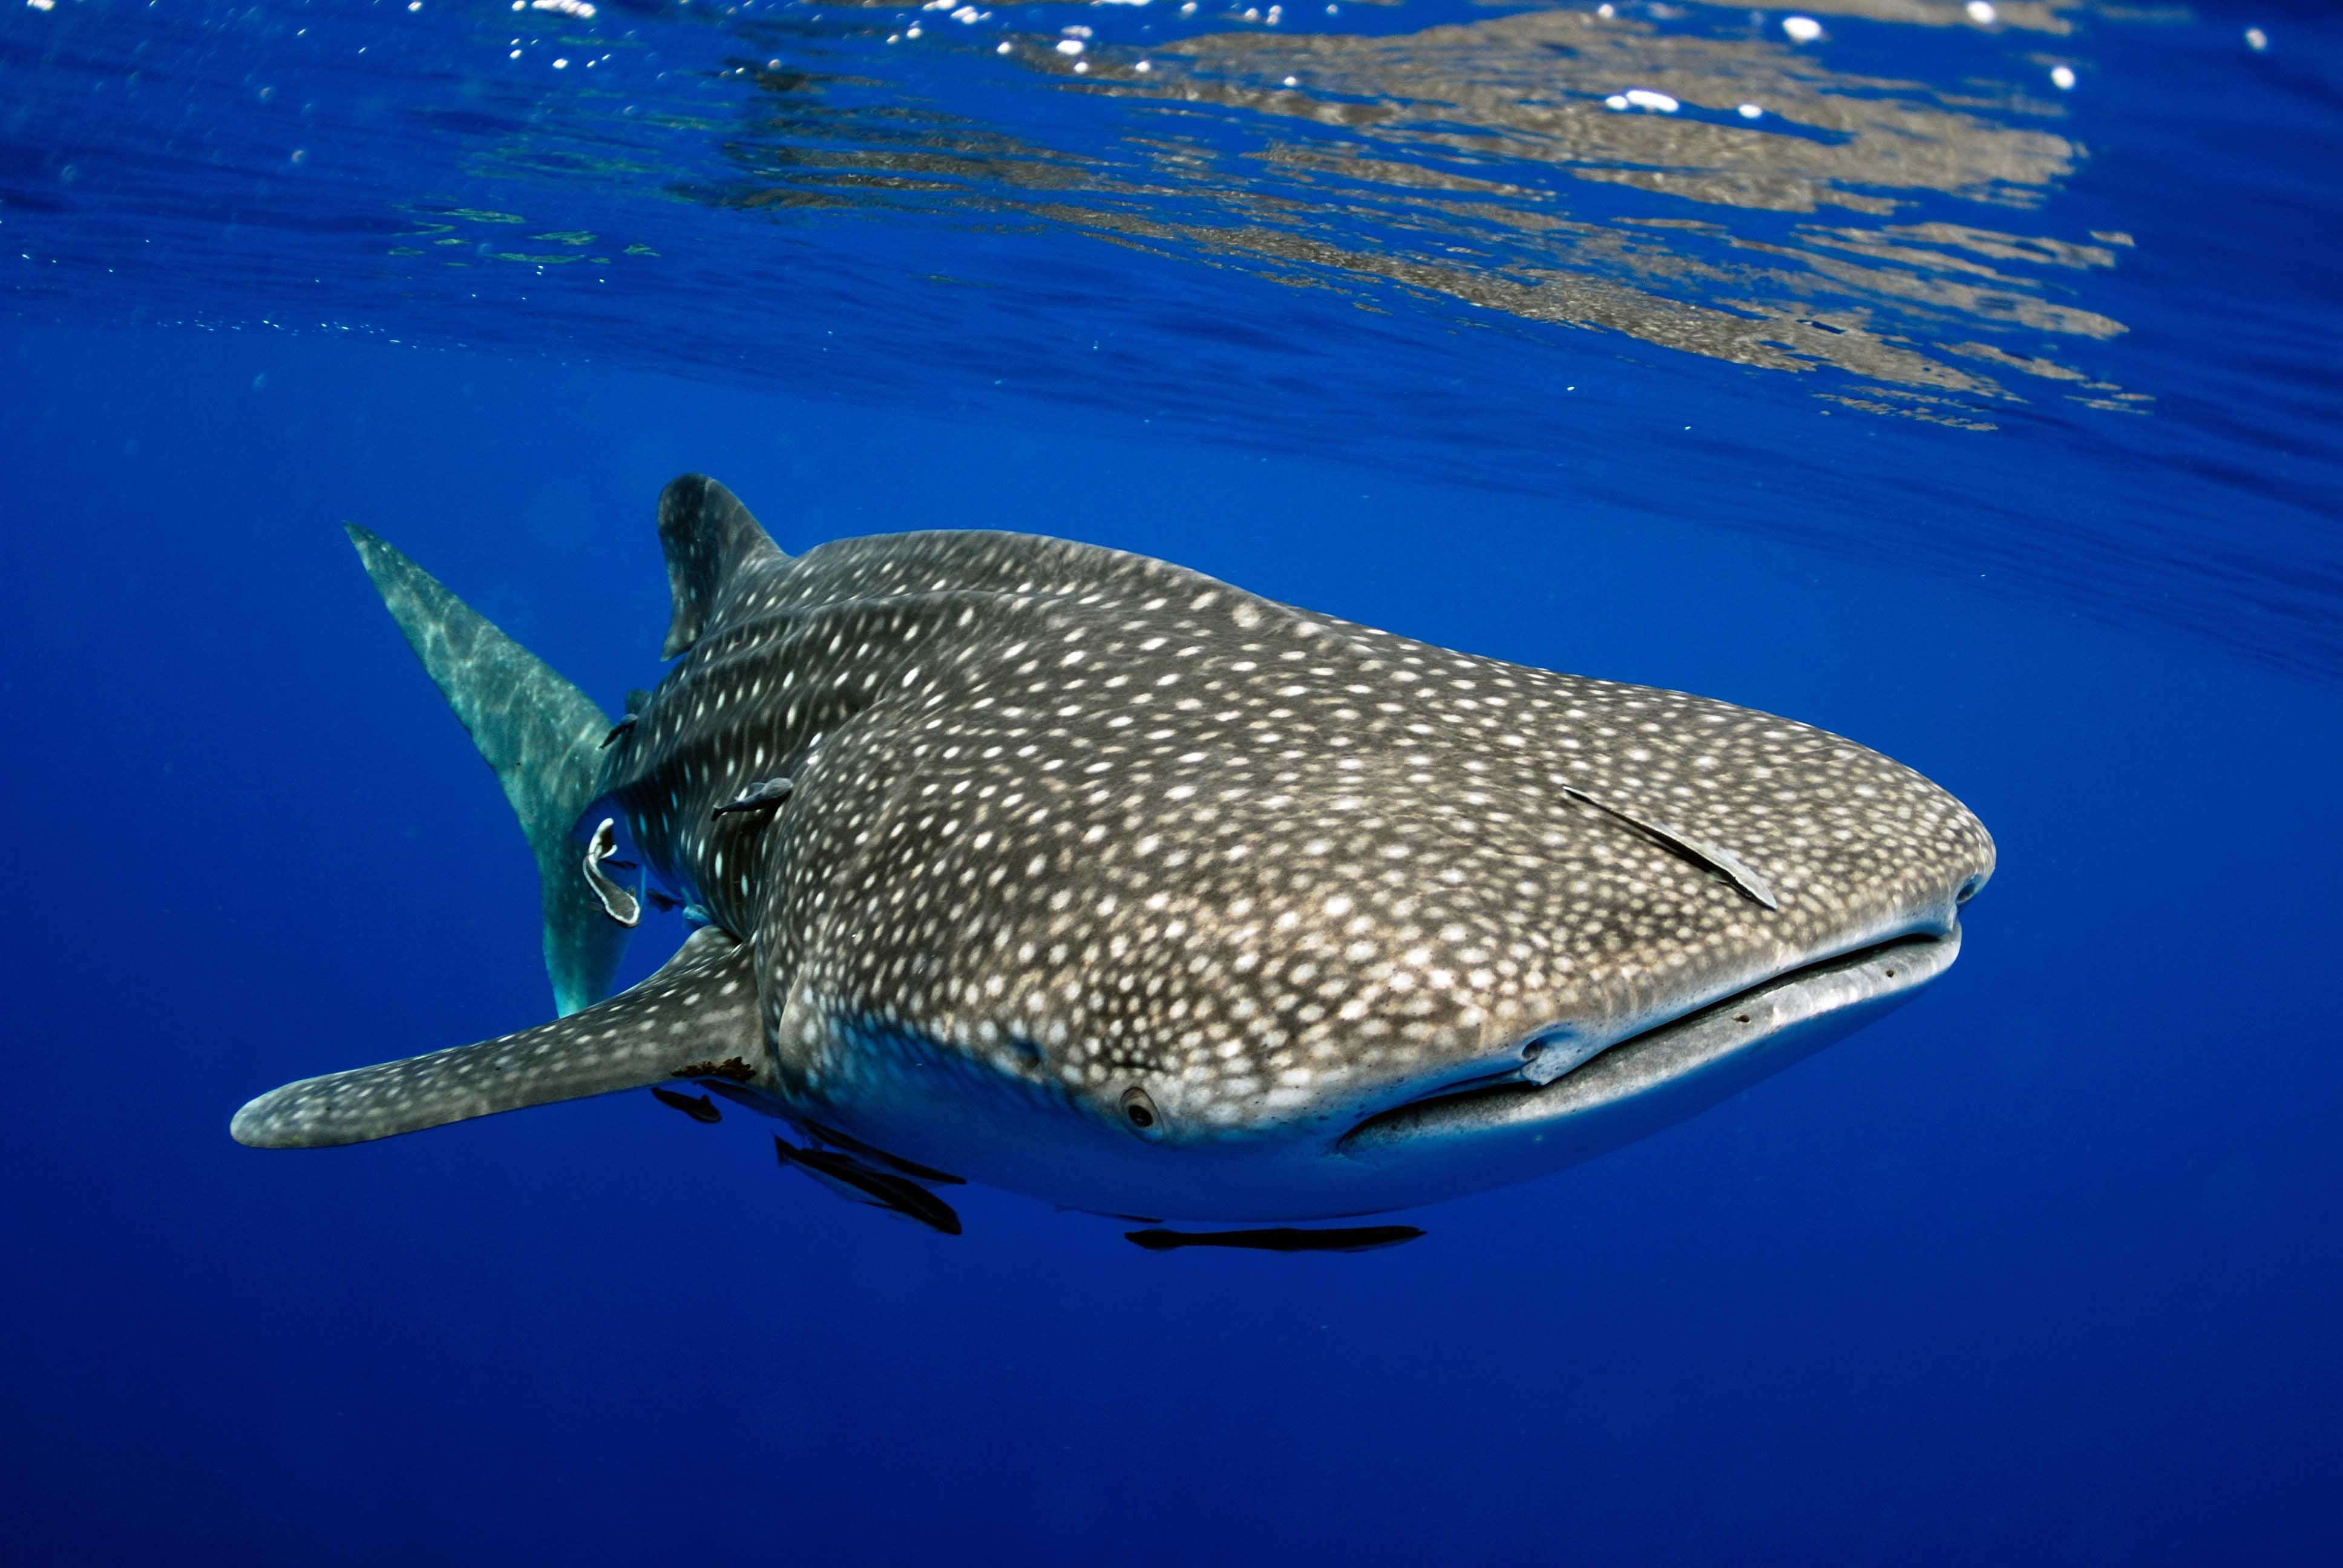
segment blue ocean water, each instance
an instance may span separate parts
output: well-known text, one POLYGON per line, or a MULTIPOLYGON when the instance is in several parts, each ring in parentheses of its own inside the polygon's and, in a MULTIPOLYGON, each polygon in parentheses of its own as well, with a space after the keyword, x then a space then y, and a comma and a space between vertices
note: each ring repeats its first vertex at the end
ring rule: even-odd
POLYGON ((2057 1562, 2333 1561, 2343 1432, 2343 1065, 2333 1007, 2343 765, 2341 443, 2343 27, 2326 7, 1837 0, 1821 5, 861 5, 7 2, 0 15, 0 457, 8 815, 16 830, 0 1312, 0 1554, 15 1562, 2057 1562), (533 870, 504 802, 378 607, 337 524, 387 535, 608 707, 655 676, 668 598, 651 515, 659 485, 697 468, 734 487, 785 545, 937 525, 1045 531, 1163 556, 1271 595, 1479 654, 1715 696, 1823 725, 1915 765, 1976 809, 2001 850, 1954 970, 1891 1018, 1687 1123, 1546 1180, 1410 1214, 1425 1240, 1357 1257, 1138 1251, 1111 1222, 969 1189, 956 1241, 842 1204, 775 1165, 750 1117, 705 1130, 628 1093, 329 1152, 262 1153, 229 1141, 230 1111, 284 1080, 477 1040, 547 1016, 533 870))

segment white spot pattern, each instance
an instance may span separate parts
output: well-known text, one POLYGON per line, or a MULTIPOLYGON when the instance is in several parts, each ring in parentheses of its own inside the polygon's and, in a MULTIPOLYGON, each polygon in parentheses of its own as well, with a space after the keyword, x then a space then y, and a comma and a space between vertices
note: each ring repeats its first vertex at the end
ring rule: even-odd
POLYGON ((677 589, 700 630, 614 756, 610 783, 649 862, 725 929, 754 936, 771 1090, 819 1101, 885 1067, 874 1034, 913 1036, 973 1076, 1011 1081, 1111 1121, 1127 1089, 1151 1095, 1171 1141, 1355 1117, 1502 1060, 1538 1032, 1665 1011, 1937 918, 1993 867, 1991 839, 1953 797, 1888 759, 1819 729, 1706 699, 1507 665, 1294 610, 1161 562, 1059 540, 970 531, 847 539, 789 559, 767 546, 677 589), (1771 886, 1774 911, 1593 800, 1720 848, 1771 886), (775 771, 796 783, 784 809, 710 819, 710 810, 775 771))

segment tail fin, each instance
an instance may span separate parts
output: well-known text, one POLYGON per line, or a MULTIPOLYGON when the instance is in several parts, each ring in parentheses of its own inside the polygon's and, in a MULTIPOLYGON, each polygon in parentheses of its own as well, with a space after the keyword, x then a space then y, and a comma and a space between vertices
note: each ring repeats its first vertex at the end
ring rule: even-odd
POLYGON ((601 749, 611 722, 591 700, 381 538, 355 524, 345 526, 387 608, 499 781, 536 856, 542 890, 544 957, 560 1015, 573 1014, 607 995, 628 932, 606 917, 581 873, 581 849, 569 839, 572 827, 600 789, 601 749))

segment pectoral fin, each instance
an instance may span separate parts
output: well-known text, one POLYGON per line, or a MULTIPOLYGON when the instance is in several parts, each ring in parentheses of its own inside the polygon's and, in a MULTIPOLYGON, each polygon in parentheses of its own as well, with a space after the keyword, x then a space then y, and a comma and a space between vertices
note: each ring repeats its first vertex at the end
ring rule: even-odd
POLYGON ((751 948, 711 926, 695 932, 659 972, 626 991, 553 1022, 481 1043, 291 1083, 249 1102, 234 1118, 230 1131, 238 1141, 257 1148, 321 1147, 365 1141, 511 1110, 656 1084, 712 1060, 756 1061, 763 1053, 751 948))

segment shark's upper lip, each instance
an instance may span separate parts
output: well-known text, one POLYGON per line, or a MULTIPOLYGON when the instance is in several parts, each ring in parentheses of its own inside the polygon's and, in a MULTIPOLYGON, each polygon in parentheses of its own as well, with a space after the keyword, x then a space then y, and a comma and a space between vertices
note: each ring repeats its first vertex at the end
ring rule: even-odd
POLYGON ((1951 966, 1962 942, 1956 924, 1945 930, 1908 932, 1773 976, 1618 1041, 1550 1082, 1539 1084, 1510 1075, 1501 1082, 1486 1081, 1378 1112, 1356 1124, 1337 1141, 1338 1151, 1373 1162, 1424 1143, 1577 1120, 1592 1120, 1666 1086, 1702 1078, 1730 1076, 1736 1086, 1743 1075, 1718 1070, 1750 1066, 1764 1046, 1781 1038, 1815 1035, 1814 1026, 1834 1014, 1872 1010, 1924 985, 1951 966))

